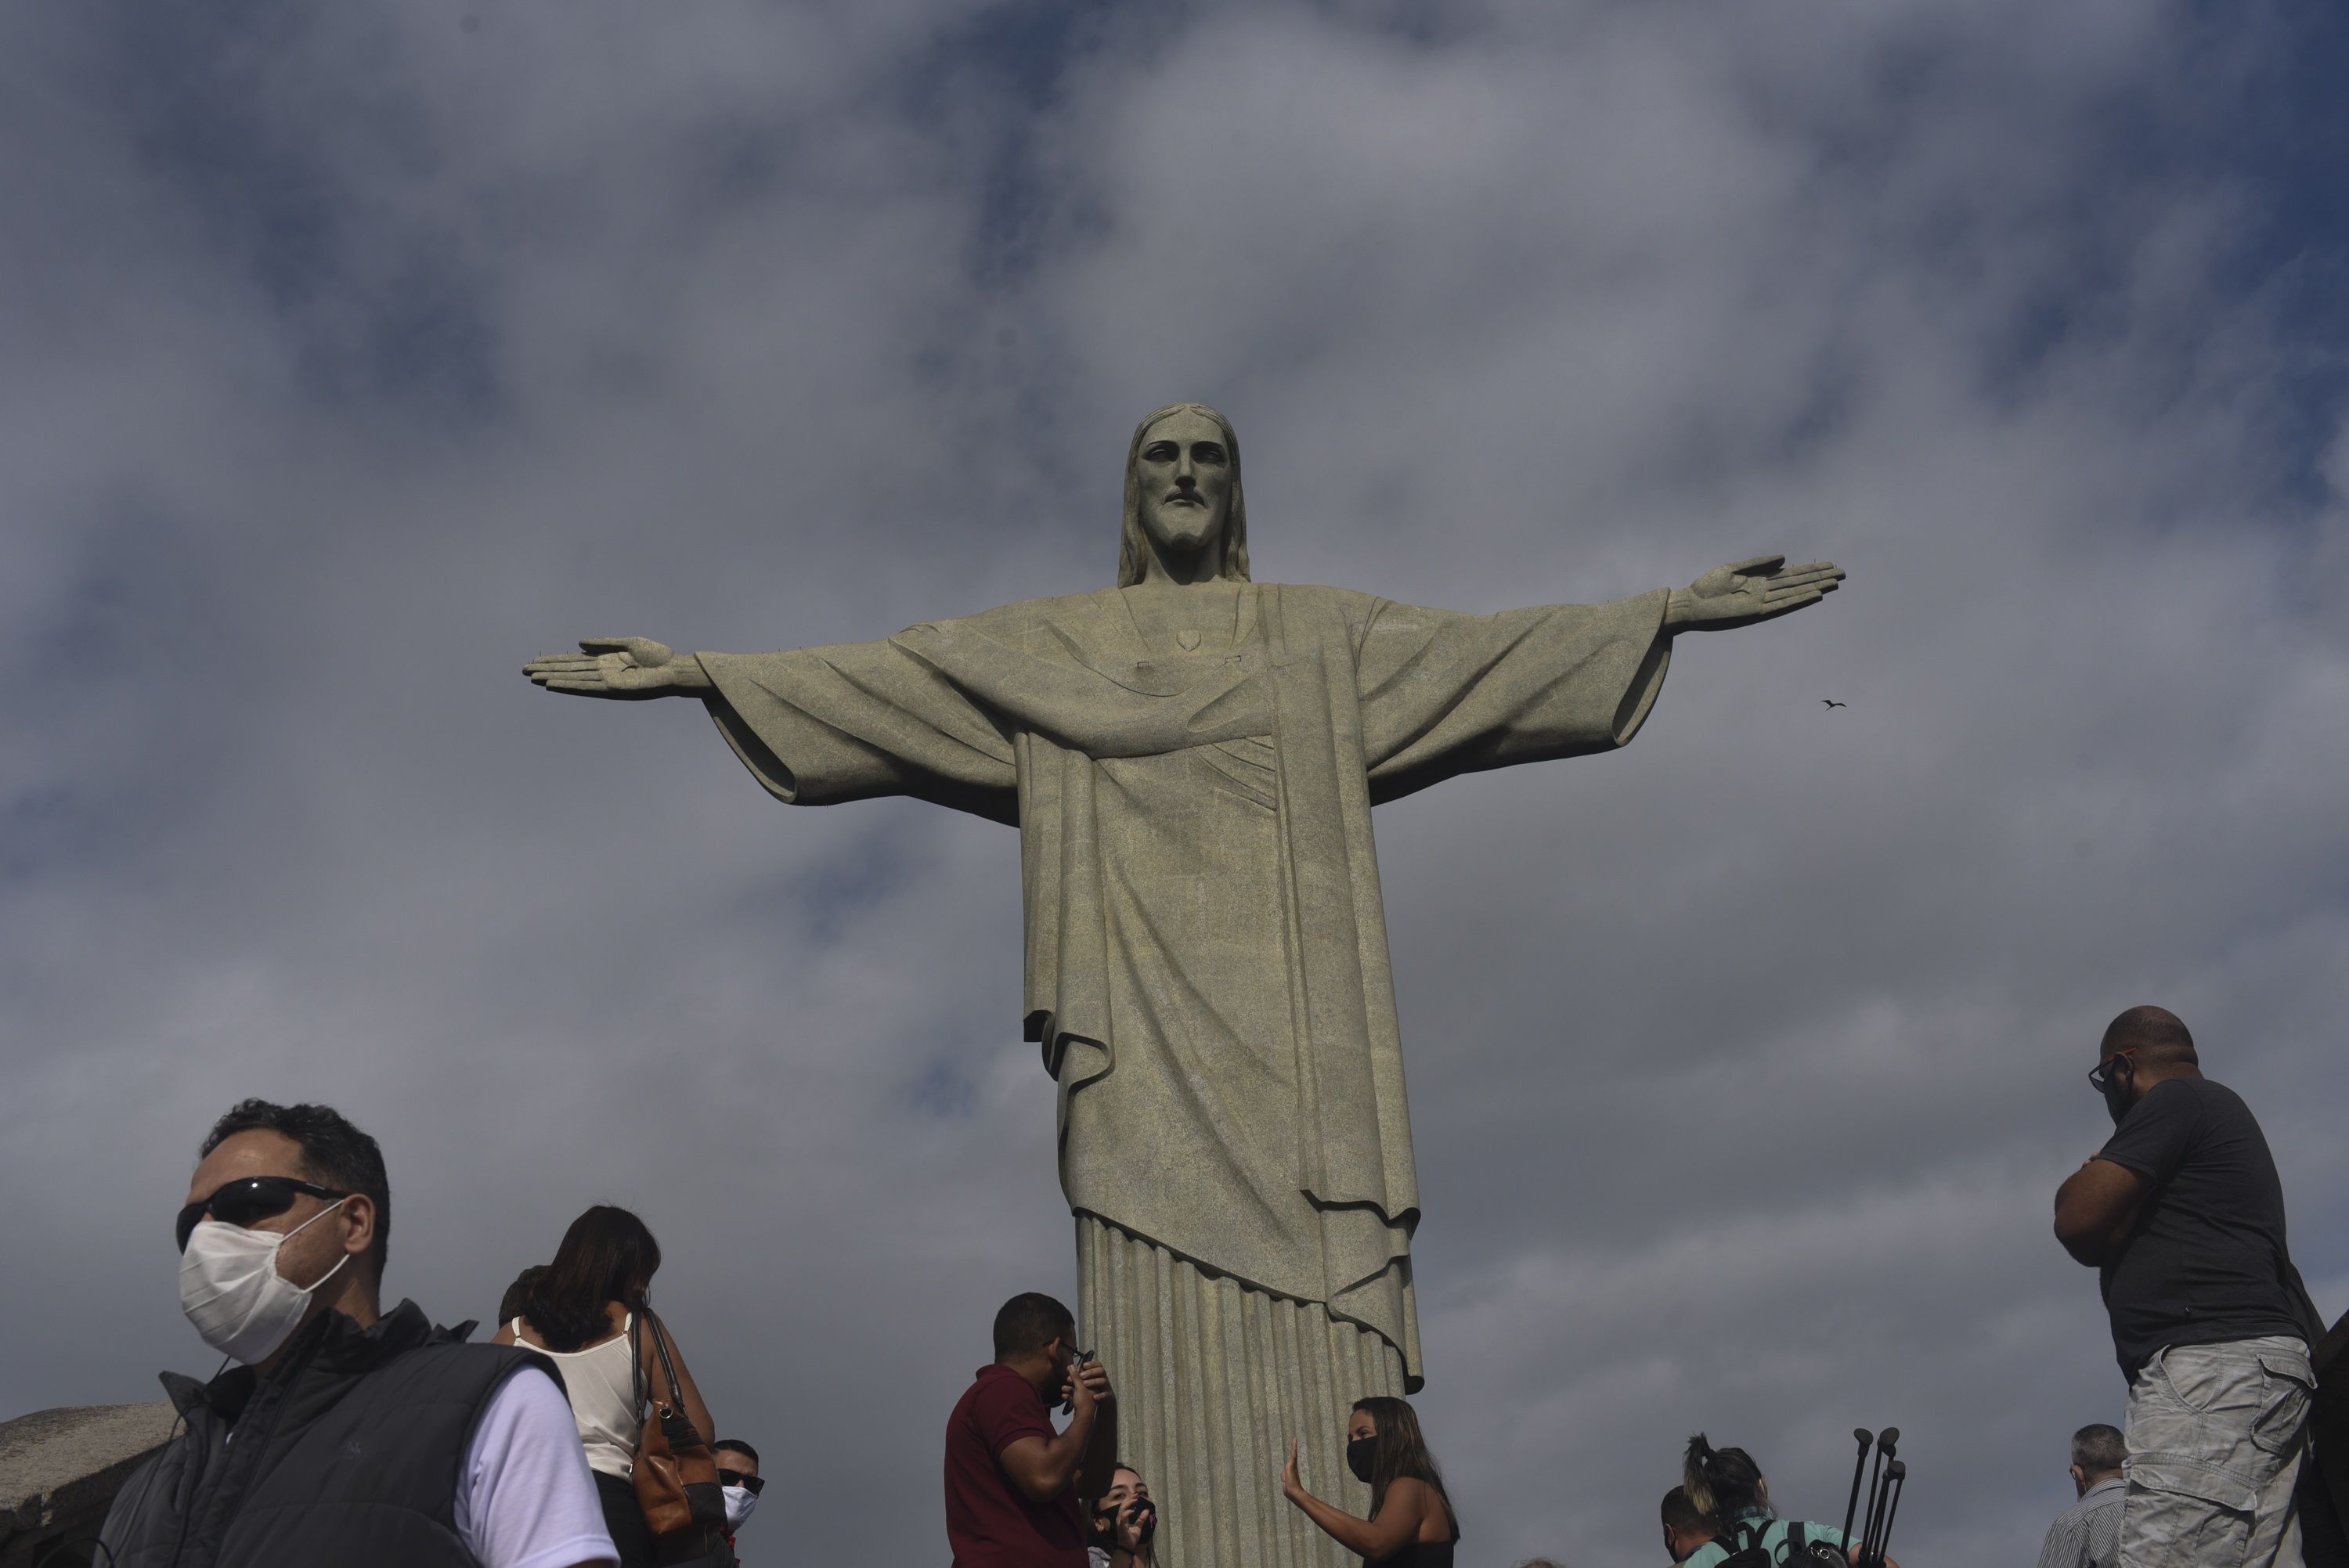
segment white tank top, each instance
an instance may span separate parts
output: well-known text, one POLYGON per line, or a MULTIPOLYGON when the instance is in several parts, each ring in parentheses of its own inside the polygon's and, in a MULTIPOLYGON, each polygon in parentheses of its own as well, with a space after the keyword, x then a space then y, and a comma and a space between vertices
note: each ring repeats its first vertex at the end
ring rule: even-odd
POLYGON ((512 1324, 517 1344, 550 1357, 560 1369, 590 1468, 624 1480, 631 1474, 634 1453, 638 1438, 633 1360, 628 1330, 634 1319, 629 1314, 619 1335, 577 1351, 559 1352, 532 1344, 522 1333, 522 1317, 512 1324))

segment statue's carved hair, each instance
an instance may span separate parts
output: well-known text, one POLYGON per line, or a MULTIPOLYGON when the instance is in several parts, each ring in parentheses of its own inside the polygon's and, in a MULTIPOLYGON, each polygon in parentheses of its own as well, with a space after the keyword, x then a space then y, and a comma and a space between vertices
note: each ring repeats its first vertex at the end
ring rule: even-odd
POLYGON ((1239 450, 1232 424, 1215 408, 1199 403, 1179 403, 1158 409, 1138 423, 1130 444, 1124 480, 1123 511, 1117 586, 1130 586, 1143 582, 1150 550, 1141 520, 1141 495, 1138 470, 1139 456, 1150 429, 1177 413, 1195 413, 1213 421, 1219 428, 1231 462, 1229 500, 1224 532, 1222 578, 1244 582, 1250 580, 1246 513, 1239 450))

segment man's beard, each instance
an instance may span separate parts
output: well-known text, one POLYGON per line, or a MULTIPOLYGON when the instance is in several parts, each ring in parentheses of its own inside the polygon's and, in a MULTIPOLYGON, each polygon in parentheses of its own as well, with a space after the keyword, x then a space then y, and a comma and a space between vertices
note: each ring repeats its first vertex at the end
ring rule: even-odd
POLYGON ((1218 531, 1214 511, 1204 505, 1177 505, 1164 502, 1151 519, 1155 525, 1153 531, 1163 550, 1185 556, 1195 554, 1206 548, 1216 538, 1218 531))

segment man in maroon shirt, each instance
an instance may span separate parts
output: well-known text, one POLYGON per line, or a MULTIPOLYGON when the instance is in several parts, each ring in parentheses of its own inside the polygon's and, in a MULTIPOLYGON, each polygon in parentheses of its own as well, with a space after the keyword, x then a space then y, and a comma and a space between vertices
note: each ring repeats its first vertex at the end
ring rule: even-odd
POLYGON ((1081 1481, 1087 1496, 1106 1491, 1116 1450, 1116 1414, 1107 1374, 1095 1360, 1078 1365, 1073 1316, 1066 1306, 1049 1295, 1029 1292, 1008 1301, 996 1315, 993 1335, 996 1361, 981 1368, 954 1409, 947 1431, 945 1470, 946 1520, 955 1568, 1088 1568, 1084 1524, 1078 1501, 1081 1481), (1057 1434, 1050 1418, 1048 1398, 1070 1406, 1071 1424, 1057 1434))

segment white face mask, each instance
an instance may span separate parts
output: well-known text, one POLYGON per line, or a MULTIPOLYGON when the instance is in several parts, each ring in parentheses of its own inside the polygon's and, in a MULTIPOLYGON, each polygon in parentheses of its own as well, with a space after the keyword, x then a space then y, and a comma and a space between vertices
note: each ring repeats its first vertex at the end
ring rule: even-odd
POLYGON ((736 1485, 725 1485, 722 1490, 726 1512, 727 1529, 730 1533, 739 1531, 753 1511, 758 1501, 757 1495, 750 1492, 747 1488, 736 1485))
POLYGON ((339 1200, 285 1234, 251 1231, 210 1218, 194 1226, 179 1274, 182 1311, 205 1342, 215 1350, 248 1366, 266 1358, 285 1342, 302 1320, 314 1293, 349 1260, 347 1252, 326 1274, 306 1287, 296 1285, 277 1273, 276 1257, 285 1241, 348 1201, 339 1200))

